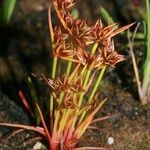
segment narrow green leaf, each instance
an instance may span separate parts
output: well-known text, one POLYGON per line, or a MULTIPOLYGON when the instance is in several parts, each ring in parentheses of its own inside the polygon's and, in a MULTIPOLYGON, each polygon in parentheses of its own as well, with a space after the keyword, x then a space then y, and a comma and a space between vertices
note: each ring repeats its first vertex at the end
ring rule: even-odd
POLYGON ((105 7, 100 7, 100 14, 105 22, 106 23, 112 24, 115 23, 115 22, 111 16, 109 14, 104 8, 105 7))
POLYGON ((4 0, 3 14, 3 18, 5 23, 9 23, 12 15, 13 14, 16 2, 16 0, 4 0))

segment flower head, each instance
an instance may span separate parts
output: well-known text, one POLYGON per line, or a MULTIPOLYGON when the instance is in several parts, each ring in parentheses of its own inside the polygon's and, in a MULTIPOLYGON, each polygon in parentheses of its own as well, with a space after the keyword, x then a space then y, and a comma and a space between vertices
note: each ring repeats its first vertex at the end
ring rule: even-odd
POLYGON ((91 39, 95 42, 100 44, 104 46, 105 45, 107 45, 111 39, 111 38, 127 29, 128 28, 133 25, 133 23, 125 26, 119 29, 118 28, 118 23, 116 23, 109 25, 105 27, 104 28, 101 20, 100 18, 91 29, 91 39))
POLYGON ((70 34, 73 41, 78 44, 82 47, 83 47, 88 44, 91 40, 90 39, 90 29, 91 29, 87 24, 85 20, 79 19, 74 19, 69 12, 64 19, 66 23, 67 28, 70 30, 70 34))
POLYGON ((68 76, 64 76, 56 78, 55 80, 47 78, 44 76, 43 75, 42 79, 50 88, 52 91, 52 95, 53 93, 54 98, 58 98, 57 95, 58 94, 60 94, 60 92, 68 93, 77 92, 83 92, 84 90, 81 83, 81 78, 79 78, 76 80, 72 80, 70 81, 68 76))
POLYGON ((61 10, 65 10, 72 7, 74 4, 74 0, 54 0, 54 2, 59 9, 61 10))
POLYGON ((123 55, 118 54, 118 53, 114 48, 114 42, 110 41, 109 45, 108 46, 104 46, 101 48, 99 48, 99 52, 100 58, 102 58, 101 62, 102 62, 103 65, 109 65, 114 67, 117 63, 122 61, 126 59, 125 58, 123 55))

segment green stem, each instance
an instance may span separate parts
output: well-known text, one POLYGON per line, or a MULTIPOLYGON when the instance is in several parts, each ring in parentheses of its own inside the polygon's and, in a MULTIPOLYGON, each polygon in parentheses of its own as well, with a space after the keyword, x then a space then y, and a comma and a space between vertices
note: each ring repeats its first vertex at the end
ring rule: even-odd
POLYGON ((59 111, 60 113, 60 110, 57 110, 56 113, 55 121, 54 121, 53 134, 51 134, 55 136, 56 132, 59 119, 60 115, 59 111))
MULTIPOLYGON (((88 82, 90 76, 91 70, 87 70, 86 76, 83 84, 83 88, 85 88, 88 82)), ((82 92, 80 95, 78 105, 80 107, 85 93, 82 92)))
POLYGON ((149 0, 146 0, 147 14, 147 60, 150 60, 150 5, 149 0))
MULTIPOLYGON (((84 86, 84 89, 87 84, 88 83, 91 72, 91 70, 87 69, 87 72, 85 78, 83 88, 84 86)), ((96 51, 99 44, 97 43, 95 43, 92 49, 91 53, 94 54, 96 51)))
POLYGON ((64 96, 64 94, 65 93, 61 92, 58 100, 58 110, 56 112, 54 123, 53 134, 55 134, 57 129, 59 117, 60 117, 60 110, 59 110, 64 96))
POLYGON ((73 62, 69 61, 67 66, 66 75, 69 76, 71 69, 72 63, 73 62))
POLYGON ((59 135, 63 130, 65 128, 65 124, 68 122, 66 122, 68 118, 70 111, 70 109, 66 109, 68 110, 64 110, 60 123, 59 132, 58 131, 59 135))
POLYGON ((64 92, 61 92, 60 95, 58 105, 58 109, 61 105, 63 100, 64 94, 64 92))
POLYGON ((58 59, 55 55, 53 61, 52 74, 52 79, 55 79, 56 73, 57 61, 58 59))
POLYGON ((91 53, 94 54, 96 51, 98 47, 99 43, 95 43, 92 49, 91 53))
MULTIPOLYGON (((141 99, 145 99, 146 96, 150 91, 147 90, 149 90, 150 80, 150 68, 149 70, 150 62, 150 5, 149 0, 146 0, 147 17, 147 45, 146 58, 145 60, 143 70, 144 68, 143 74, 144 72, 143 76, 143 80, 142 91, 142 96, 143 98, 141 99)), ((145 103, 147 102, 143 102, 143 104, 145 103)))
MULTIPOLYGON (((50 129, 52 129, 54 120, 53 115, 53 111, 54 107, 53 109, 54 105, 54 99, 52 95, 50 95, 50 99, 49 103, 50 109, 49 107, 50 111, 50 129)), ((52 79, 55 79, 56 73, 57 62, 58 58, 55 56, 54 56, 52 70, 52 79)))
POLYGON ((94 86, 94 87, 88 100, 89 104, 91 102, 98 88, 98 86, 99 86, 103 76, 106 69, 106 66, 103 66, 101 70, 95 85, 94 86))
MULTIPOLYGON (((83 85, 83 88, 85 88, 89 80, 90 74, 91 74, 91 70, 87 69, 86 68, 84 72, 88 71, 86 72, 88 73, 86 73, 83 85)), ((95 53, 97 49, 99 44, 97 43, 96 42, 93 46, 92 50, 91 51, 92 55, 93 54, 95 53)), ((80 107, 85 93, 81 92, 83 93, 80 93, 80 98, 79 99, 78 106, 80 107)), ((84 74, 84 73, 83 72, 83 74, 84 74)))
MULTIPOLYGON (((94 86, 94 87, 88 100, 88 103, 92 103, 90 102, 92 101, 95 94, 97 90, 99 85, 100 85, 102 79, 105 71, 106 70, 106 66, 103 66, 103 68, 101 70, 95 85, 94 86)), ((78 123, 79 124, 82 122, 86 114, 86 112, 85 110, 82 114, 78 123)))

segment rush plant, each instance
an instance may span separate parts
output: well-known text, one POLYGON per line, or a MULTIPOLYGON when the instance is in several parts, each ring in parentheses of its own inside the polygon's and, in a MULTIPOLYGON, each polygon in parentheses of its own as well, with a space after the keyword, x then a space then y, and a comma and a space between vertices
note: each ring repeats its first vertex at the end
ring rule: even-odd
MULTIPOLYGON (((39 78, 50 88, 50 98, 48 103, 50 107, 46 108, 42 108, 35 100, 36 109, 35 114, 30 106, 29 101, 25 97, 21 91, 20 96, 24 104, 31 114, 38 119, 39 124, 38 126, 20 125, 16 124, 0 123, 2 125, 13 127, 22 128, 35 131, 39 133, 44 137, 48 144, 50 150, 56 150, 60 149, 67 150, 80 149, 75 147, 76 145, 83 134, 89 126, 91 124, 99 120, 105 119, 109 117, 100 118, 93 120, 95 115, 106 101, 106 99, 100 100, 97 92, 105 71, 108 66, 115 67, 115 65, 125 59, 123 55, 118 54, 114 46, 113 37, 130 27, 132 24, 123 27, 117 30, 118 24, 116 23, 104 27, 101 20, 97 21, 94 26, 88 25, 86 21, 81 19, 76 19, 71 15, 70 10, 74 4, 73 0, 52 0, 49 8, 48 15, 50 33, 50 37, 52 45, 53 59, 52 73, 51 78, 48 78, 43 75, 39 78), (53 27, 51 19, 51 7, 53 7, 55 11, 59 21, 59 25, 53 27), (39 116, 37 117, 37 111, 39 116)), ((95 148, 85 147, 82 149, 101 149, 99 148, 95 148)))
POLYGON ((144 41, 145 39, 145 56, 144 60, 143 67, 141 70, 142 74, 142 78, 140 78, 139 74, 139 70, 137 65, 135 56, 133 48, 133 44, 135 37, 137 33, 138 28, 140 24, 137 25, 137 28, 136 28, 132 38, 131 37, 130 32, 128 32, 129 45, 131 53, 133 65, 135 74, 136 82, 137 82, 139 98, 140 98, 141 102, 143 105, 149 103, 150 101, 150 5, 149 0, 145 0, 146 8, 146 29, 146 34, 144 41))

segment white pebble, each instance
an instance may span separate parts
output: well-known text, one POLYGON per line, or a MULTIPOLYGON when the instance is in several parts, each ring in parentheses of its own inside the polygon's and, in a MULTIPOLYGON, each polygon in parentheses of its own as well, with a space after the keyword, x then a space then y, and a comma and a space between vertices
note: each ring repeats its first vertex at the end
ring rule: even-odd
POLYGON ((34 145, 33 150, 38 150, 42 148, 42 144, 39 142, 38 142, 34 145))
POLYGON ((114 138, 113 137, 109 137, 107 140, 107 142, 110 146, 111 145, 114 143, 114 138))

